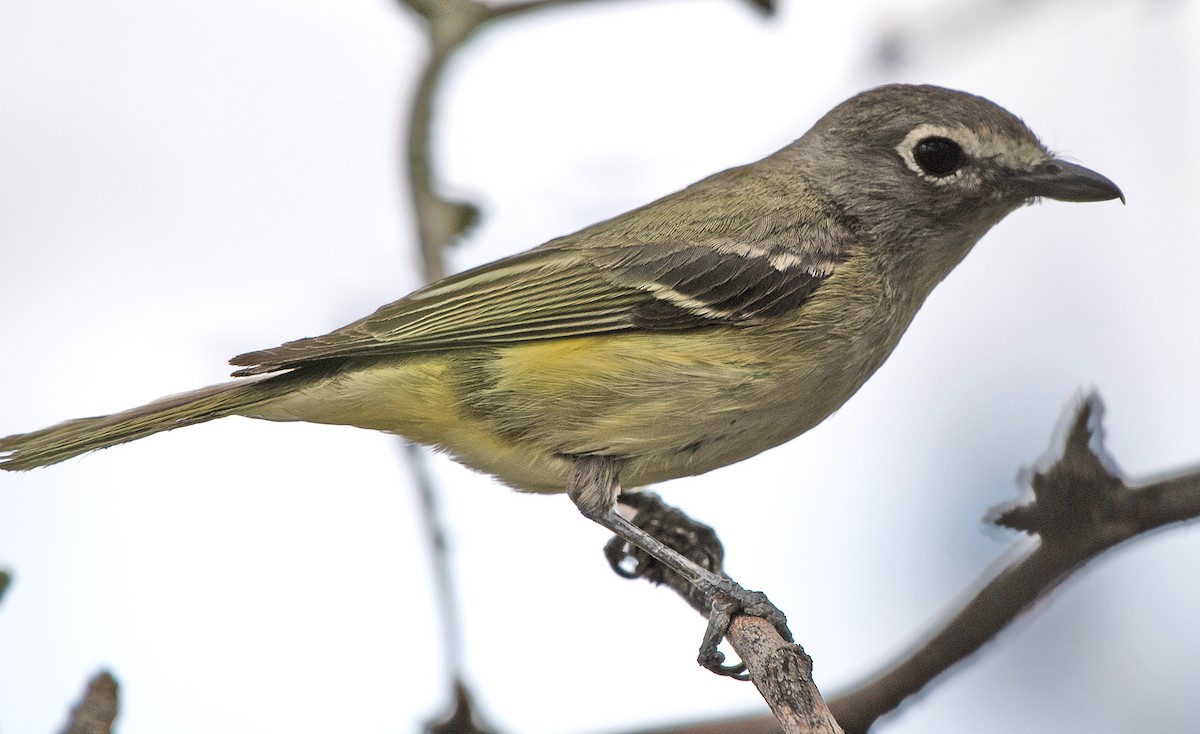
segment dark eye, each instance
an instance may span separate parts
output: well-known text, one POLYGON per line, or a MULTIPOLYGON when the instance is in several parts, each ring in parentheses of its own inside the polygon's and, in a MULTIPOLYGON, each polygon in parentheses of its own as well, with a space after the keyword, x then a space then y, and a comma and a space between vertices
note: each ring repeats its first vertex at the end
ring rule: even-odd
POLYGON ((918 142, 913 149, 913 158, 925 173, 937 177, 943 177, 951 175, 964 165, 966 158, 964 151, 959 144, 948 138, 934 136, 925 138, 918 142))

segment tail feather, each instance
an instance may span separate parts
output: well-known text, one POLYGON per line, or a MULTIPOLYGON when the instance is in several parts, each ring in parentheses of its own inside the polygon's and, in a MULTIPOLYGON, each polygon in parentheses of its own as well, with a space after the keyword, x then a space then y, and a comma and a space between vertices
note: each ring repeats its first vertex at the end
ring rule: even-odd
POLYGON ((163 398, 142 406, 110 415, 70 420, 37 431, 0 438, 0 470, 19 471, 54 464, 88 452, 136 440, 160 432, 197 424, 236 414, 246 409, 271 400, 295 389, 294 373, 262 379, 229 382, 163 398))

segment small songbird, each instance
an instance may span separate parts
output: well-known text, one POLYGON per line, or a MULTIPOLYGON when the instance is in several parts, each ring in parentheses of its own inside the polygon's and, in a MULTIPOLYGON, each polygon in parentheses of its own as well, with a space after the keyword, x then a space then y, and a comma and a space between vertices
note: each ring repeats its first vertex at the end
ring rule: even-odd
MULTIPOLYGON (((716 174, 662 199, 517 255, 440 280, 332 333, 234 357, 238 379, 107 416, 79 419, 0 440, 0 469, 26 470, 164 431, 233 415, 272 420, 342 424, 390 432, 435 448, 522 491, 569 494, 583 514, 647 551, 725 605, 754 606, 753 595, 687 560, 627 521, 614 508, 622 489, 698 474, 745 459, 806 432, 842 405, 888 357, 929 293, 993 225, 1017 208, 1040 197, 1076 202, 1125 199, 1110 179, 1052 155, 1021 120, 985 98, 932 86, 888 85, 864 92, 835 107, 798 140, 760 161, 716 174)), ((716 668, 721 629, 700 653, 703 664, 716 668)))

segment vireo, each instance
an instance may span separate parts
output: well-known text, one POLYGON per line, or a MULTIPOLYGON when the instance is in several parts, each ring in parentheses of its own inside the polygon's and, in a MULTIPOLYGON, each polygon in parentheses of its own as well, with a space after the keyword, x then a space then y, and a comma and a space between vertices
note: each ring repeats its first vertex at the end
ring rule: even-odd
MULTIPOLYGON (((646 550, 720 600, 761 611, 760 600, 666 548, 614 512, 620 491, 729 465, 783 443, 815 426, 843 404, 886 359, 933 287, 964 257, 979 238, 1007 214, 1039 197, 1078 202, 1124 198, 1108 178, 1052 155, 1017 117, 981 97, 931 86, 890 85, 866 91, 835 107, 797 141, 762 160, 716 174, 662 199, 511 257, 435 282, 339 330, 234 357, 238 380, 167 398, 110 416, 79 419, 0 440, 0 469, 25 470, 164 431, 228 416, 350 425, 389 432, 435 447, 521 491, 568 492, 584 514, 646 550)), ((719 630, 709 633, 700 660, 719 668, 719 630)))

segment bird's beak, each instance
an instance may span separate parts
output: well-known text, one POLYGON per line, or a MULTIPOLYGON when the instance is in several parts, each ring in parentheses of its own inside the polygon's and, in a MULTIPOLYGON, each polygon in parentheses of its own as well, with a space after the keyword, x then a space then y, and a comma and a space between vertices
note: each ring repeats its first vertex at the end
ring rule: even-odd
POLYGON ((1055 158, 1050 158, 1029 171, 1016 174, 1012 179, 1016 192, 1026 197, 1044 197, 1067 202, 1081 202, 1104 201, 1118 198, 1125 204, 1125 197, 1117 185, 1103 175, 1084 167, 1055 158))

